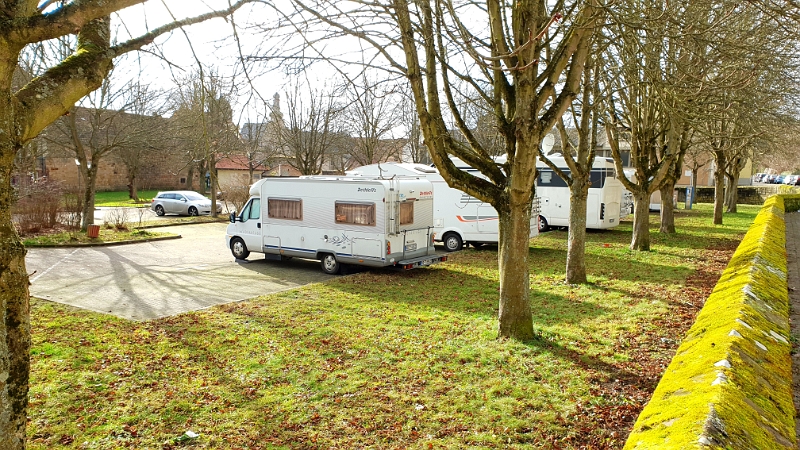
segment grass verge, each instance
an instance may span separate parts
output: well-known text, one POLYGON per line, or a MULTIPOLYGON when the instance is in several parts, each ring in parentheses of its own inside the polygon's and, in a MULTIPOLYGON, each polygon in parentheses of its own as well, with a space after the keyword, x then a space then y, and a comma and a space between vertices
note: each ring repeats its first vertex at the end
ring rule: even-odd
POLYGON ((549 231, 531 242, 531 296, 535 326, 541 338, 529 344, 496 339, 498 279, 495 249, 465 250, 443 265, 402 273, 375 270, 222 307, 148 322, 134 323, 39 300, 32 301, 32 370, 29 415, 29 448, 173 448, 188 446, 207 448, 619 448, 683 336, 759 208, 740 205, 740 213, 726 215, 724 226, 712 226, 709 205, 699 205, 695 210, 676 212, 677 236, 662 236, 653 228, 651 253, 629 252, 630 221, 613 230, 587 234, 588 286, 565 285, 566 231, 549 231))
POLYGON ((80 245, 91 244, 108 244, 146 240, 158 237, 176 236, 172 233, 155 232, 143 229, 129 230, 119 230, 112 228, 101 227, 98 238, 89 238, 87 233, 79 230, 67 231, 61 231, 53 233, 31 236, 23 238, 23 244, 27 247, 80 245))
POLYGON ((160 191, 156 190, 139 190, 137 193, 139 197, 139 202, 136 202, 129 198, 129 194, 128 191, 101 191, 95 193, 95 206, 100 207, 149 207, 151 200, 160 191))

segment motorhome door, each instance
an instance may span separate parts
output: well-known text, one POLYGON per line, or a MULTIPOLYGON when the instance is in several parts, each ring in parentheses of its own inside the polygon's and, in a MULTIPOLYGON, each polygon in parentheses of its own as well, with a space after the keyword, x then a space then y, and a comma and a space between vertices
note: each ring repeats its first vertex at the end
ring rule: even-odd
POLYGON ((263 252, 261 245, 261 215, 260 198, 254 197, 249 200, 242 210, 238 218, 236 230, 238 235, 243 239, 249 251, 263 252))

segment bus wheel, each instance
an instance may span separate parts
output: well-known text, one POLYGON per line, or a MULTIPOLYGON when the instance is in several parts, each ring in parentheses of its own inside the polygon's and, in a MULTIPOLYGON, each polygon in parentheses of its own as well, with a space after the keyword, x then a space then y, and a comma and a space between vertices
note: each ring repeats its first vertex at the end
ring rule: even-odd
POLYGON ((545 232, 549 230, 549 226, 547 221, 543 216, 539 215, 538 218, 538 230, 540 233, 545 232))
POLYGON ((450 252, 461 250, 463 243, 460 237, 457 233, 449 232, 443 236, 443 240, 446 250, 450 252))

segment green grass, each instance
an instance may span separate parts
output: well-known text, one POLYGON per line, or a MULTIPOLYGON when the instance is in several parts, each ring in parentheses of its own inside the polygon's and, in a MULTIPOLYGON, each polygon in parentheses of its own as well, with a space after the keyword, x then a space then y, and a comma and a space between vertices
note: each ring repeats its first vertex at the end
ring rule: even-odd
POLYGON ((587 244, 588 286, 565 285, 566 231, 547 232, 531 242, 531 296, 535 327, 542 338, 526 343, 497 339, 498 275, 494 249, 465 250, 446 263, 406 273, 373 270, 264 297, 164 319, 135 323, 40 300, 32 301, 32 366, 29 417, 29 448, 173 448, 186 445, 199 448, 583 448, 620 448, 627 432, 613 427, 616 419, 629 428, 642 401, 631 392, 654 388, 653 380, 639 377, 641 373, 659 369, 675 348, 646 346, 662 337, 680 341, 659 324, 671 321, 677 304, 688 300, 699 288, 687 282, 713 258, 728 258, 757 212, 757 207, 741 206, 738 214, 725 216, 725 226, 711 226, 709 205, 701 205, 692 211, 678 211, 676 236, 652 235, 652 253, 629 252, 630 221, 611 231, 589 232, 587 244), (608 410, 634 416, 620 419, 607 414, 608 410), (196 439, 185 438, 187 429, 201 435, 196 439), (655 369, 643 366, 656 360, 655 369))
POLYGON ((152 199, 160 191, 156 190, 139 190, 137 193, 139 197, 140 201, 136 202, 129 198, 129 194, 128 191, 110 191, 96 192, 95 197, 95 206, 100 207, 126 207, 149 206, 152 199))
POLYGON ((98 238, 89 238, 86 232, 78 230, 70 231, 66 231, 23 238, 23 243, 26 247, 49 246, 90 244, 128 242, 151 239, 155 237, 175 236, 171 233, 155 232, 143 229, 131 230, 119 230, 109 227, 101 227, 98 238))

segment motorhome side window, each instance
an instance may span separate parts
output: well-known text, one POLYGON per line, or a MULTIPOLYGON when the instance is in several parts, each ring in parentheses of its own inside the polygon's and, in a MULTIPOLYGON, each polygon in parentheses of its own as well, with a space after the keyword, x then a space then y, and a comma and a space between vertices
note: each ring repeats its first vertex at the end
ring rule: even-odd
POLYGON ((242 221, 246 221, 252 219, 260 219, 260 198, 253 198, 244 208, 241 215, 242 221))
POLYGON ((414 220, 414 201, 405 201, 400 204, 399 215, 400 225, 413 224, 414 220))
MULTIPOLYGON (((547 169, 539 169, 538 185, 542 187, 567 187, 566 182, 556 174, 553 170, 547 169)), ((568 177, 571 171, 562 169, 565 173, 568 177)))
POLYGON ((299 220, 303 220, 302 207, 302 199, 284 199, 268 198, 268 217, 272 219, 299 220))
POLYGON ((352 224, 374 226, 376 222, 376 208, 374 203, 357 203, 335 202, 335 219, 336 223, 352 224))

